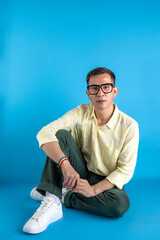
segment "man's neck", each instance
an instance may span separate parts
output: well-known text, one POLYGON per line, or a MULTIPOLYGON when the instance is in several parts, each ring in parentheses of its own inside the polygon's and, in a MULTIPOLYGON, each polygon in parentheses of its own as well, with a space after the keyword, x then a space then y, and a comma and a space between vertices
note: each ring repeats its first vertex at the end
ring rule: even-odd
POLYGON ((95 114, 97 119, 97 122, 99 126, 102 125, 103 125, 107 124, 110 119, 112 116, 114 112, 115 108, 114 104, 109 107, 109 108, 101 110, 97 109, 99 110, 95 110, 95 114))

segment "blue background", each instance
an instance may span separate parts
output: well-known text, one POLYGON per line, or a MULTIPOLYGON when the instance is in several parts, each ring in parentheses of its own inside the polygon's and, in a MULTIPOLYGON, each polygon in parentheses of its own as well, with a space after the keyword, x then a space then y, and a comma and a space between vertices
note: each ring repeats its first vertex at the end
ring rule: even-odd
POLYGON ((91 69, 101 66, 108 67, 115 73, 117 78, 116 83, 119 88, 119 92, 115 102, 121 110, 137 120, 140 128, 140 141, 138 159, 134 179, 149 178, 159 178, 160 156, 160 112, 159 108, 160 98, 160 66, 160 2, 155 0, 149 1, 123 1, 83 0, 79 1, 23 0, 1 1, 0 1, 0 121, 0 145, 1 149, 0 156, 0 182, 11 181, 39 181, 42 168, 44 164, 45 154, 39 149, 36 137, 37 132, 45 125, 61 116, 69 110, 80 104, 89 102, 85 93, 86 89, 86 75, 91 69))
POLYGON ((119 92, 115 102, 121 110, 137 120, 140 128, 140 140, 138 160, 134 178, 159 178, 160 154, 160 110, 159 106, 160 98, 159 90, 160 86, 160 13, 160 2, 155 0, 149 1, 101 1, 90 0, 72 1, 59 1, 43 0, 37 1, 21 0, 0 0, 0 75, 1 82, 0 93, 0 144, 1 148, 0 177, 3 181, 26 181, 39 179, 44 162, 45 155, 39 149, 35 134, 45 125, 61 116, 69 110, 80 104, 89 102, 85 93, 86 87, 86 75, 91 69, 101 66, 110 68, 116 75, 119 92))
POLYGON ((160 0, 132 0, 128 1, 122 0, 80 0, 75 1, 69 0, 64 1, 60 0, 0 0, 0 188, 1 192, 0 205, 1 218, 0 222, 2 239, 61 239, 102 239, 137 240, 160 239, 160 158, 160 66, 160 0), (120 110, 137 120, 140 130, 140 139, 138 159, 134 177, 126 187, 131 203, 130 209, 122 218, 114 220, 72 209, 68 209, 63 206, 64 218, 48 227, 46 231, 36 236, 25 235, 22 231, 23 226, 35 211, 39 204, 31 199, 29 195, 31 189, 39 182, 46 155, 39 149, 36 135, 42 127, 61 116, 69 110, 80 104, 90 102, 85 94, 86 88, 86 74, 92 69, 100 66, 109 67, 116 75, 117 79, 116 83, 119 88, 119 92, 115 100, 120 110))

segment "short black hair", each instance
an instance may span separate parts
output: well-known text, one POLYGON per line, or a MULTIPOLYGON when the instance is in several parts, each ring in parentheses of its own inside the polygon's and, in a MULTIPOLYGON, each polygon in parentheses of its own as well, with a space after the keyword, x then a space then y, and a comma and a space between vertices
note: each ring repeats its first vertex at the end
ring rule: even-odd
POLYGON ((88 73, 86 78, 87 84, 88 86, 91 75, 92 76, 93 76, 102 74, 107 73, 111 76, 111 80, 112 78, 114 85, 115 83, 115 78, 116 78, 114 73, 110 70, 104 67, 98 67, 92 70, 88 73))

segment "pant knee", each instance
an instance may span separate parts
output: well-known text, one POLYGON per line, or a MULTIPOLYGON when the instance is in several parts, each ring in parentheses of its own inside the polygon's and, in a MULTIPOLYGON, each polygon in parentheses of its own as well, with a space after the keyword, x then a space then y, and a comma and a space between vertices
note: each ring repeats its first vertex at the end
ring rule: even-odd
POLYGON ((114 214, 114 217, 119 217, 123 216, 124 213, 128 210, 130 205, 129 200, 128 198, 124 200, 123 197, 121 200, 120 198, 117 202, 117 203, 114 207, 114 212, 113 210, 114 214))
POLYGON ((63 129, 61 129, 56 132, 56 136, 58 139, 64 136, 68 136, 70 134, 67 130, 63 129))
POLYGON ((74 140, 70 132, 64 129, 61 129, 57 131, 56 136, 59 142, 60 147, 62 151, 65 155, 67 157, 69 157, 71 148, 73 144, 74 140))
POLYGON ((64 129, 61 129, 56 132, 56 136, 59 141, 59 143, 62 142, 66 144, 67 143, 71 142, 73 137, 72 136, 70 132, 64 129))
POLYGON ((117 204, 113 206, 112 211, 112 216, 113 218, 117 218, 122 217, 124 213, 128 210, 129 206, 124 206, 124 204, 118 204, 117 202, 117 204))
MULTIPOLYGON (((119 194, 115 194, 111 193, 111 195, 108 191, 106 198, 107 196, 107 201, 111 202, 110 203, 110 207, 109 212, 111 213, 111 217, 115 218, 122 217, 125 212, 129 209, 130 204, 129 199, 125 191, 122 190, 119 194)), ((119 191, 117 188, 117 192, 119 191)))

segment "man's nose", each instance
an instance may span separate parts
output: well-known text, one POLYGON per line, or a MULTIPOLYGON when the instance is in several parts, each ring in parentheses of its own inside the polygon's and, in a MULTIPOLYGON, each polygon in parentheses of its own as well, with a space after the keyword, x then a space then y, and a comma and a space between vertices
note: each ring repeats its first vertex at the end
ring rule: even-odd
POLYGON ((104 94, 104 93, 100 87, 98 94, 96 95, 101 96, 105 95, 104 94))

